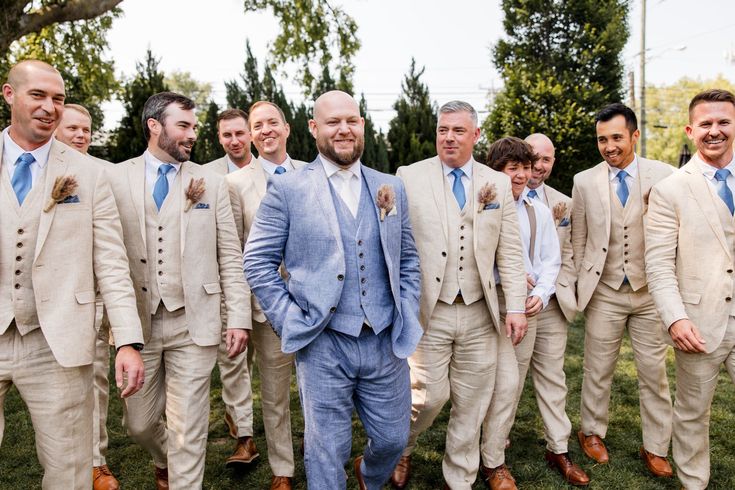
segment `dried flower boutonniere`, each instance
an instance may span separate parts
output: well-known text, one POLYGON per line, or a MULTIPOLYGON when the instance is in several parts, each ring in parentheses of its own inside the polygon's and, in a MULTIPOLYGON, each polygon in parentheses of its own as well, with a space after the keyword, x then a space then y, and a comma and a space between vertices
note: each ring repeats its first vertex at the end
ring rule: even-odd
POLYGON ((379 187, 377 192, 376 203, 380 211, 380 220, 383 221, 391 212, 395 210, 395 193, 393 187, 386 184, 384 184, 379 187))
POLYGON ((189 183, 188 187, 185 194, 187 199, 185 208, 184 212, 188 212, 194 204, 198 203, 205 191, 204 178, 200 178, 195 180, 192 178, 189 183))
POLYGON ((485 183, 481 188, 478 193, 478 213, 480 213, 486 209, 496 209, 500 207, 496 201, 497 193, 495 184, 490 185, 490 184, 485 183))
POLYGON ((556 225, 564 227, 569 225, 569 220, 566 215, 568 209, 567 204, 563 202, 559 202, 554 206, 552 211, 553 215, 556 225))
MULTIPOLYGON (((50 198, 42 211, 49 212, 56 204, 61 203, 72 198, 76 197, 74 194, 77 190, 78 184, 74 176, 60 176, 55 179, 50 198)), ((79 202, 77 197, 75 202, 79 202)))

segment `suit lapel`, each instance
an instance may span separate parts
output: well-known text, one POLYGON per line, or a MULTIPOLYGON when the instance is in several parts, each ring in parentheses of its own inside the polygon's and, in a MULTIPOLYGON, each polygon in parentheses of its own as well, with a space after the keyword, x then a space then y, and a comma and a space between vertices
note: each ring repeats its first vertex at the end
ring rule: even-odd
MULTIPOLYGON (((387 244, 385 221, 380 221, 380 211, 378 208, 376 200, 372 197, 377 195, 377 191, 381 184, 378 178, 378 174, 371 169, 363 165, 361 166, 361 173, 363 174, 371 203, 371 207, 378 221, 381 243, 388 271, 392 271, 392 261, 387 244)), ((395 189, 393 188, 394 196, 395 194, 395 189)))
POLYGON ((146 239, 145 202, 145 194, 146 190, 145 183, 145 157, 141 156, 132 160, 127 173, 131 195, 131 199, 138 217, 140 233, 143 245, 143 250, 147 249, 146 239))
POLYGON ((267 178, 266 173, 260 161, 260 158, 254 159, 247 168, 252 172, 252 179, 259 201, 263 199, 265 195, 267 188, 267 178))
POLYGON ((607 163, 603 162, 597 166, 599 167, 595 176, 595 186, 601 202, 602 212, 605 222, 604 230, 605 236, 605 243, 609 243, 610 235, 611 218, 610 189, 608 167, 607 163))
POLYGON ((341 255, 344 255, 340 229, 334 205, 331 198, 331 193, 328 181, 321 160, 317 156, 316 160, 307 166, 307 173, 312 182, 312 184, 316 198, 325 216, 327 223, 335 238, 341 255))
POLYGON ((688 182, 692 196, 700 207, 704 215, 717 238, 730 258, 732 258, 732 251, 729 249, 727 240, 713 198, 712 193, 706 180, 695 160, 693 159, 690 164, 686 165, 682 170, 689 175, 688 182))
MULTIPOLYGON (((51 196, 52 191, 56 178, 65 175, 68 165, 64 157, 64 153, 68 151, 54 141, 52 144, 47 164, 45 182, 42 197, 42 206, 46 205, 47 196, 51 196)), ((55 206, 48 212, 42 212, 40 218, 37 242, 35 250, 34 262, 39 255, 48 235, 57 207, 55 206)))
POLYGON ((466 197, 472 202, 468 210, 468 211, 472 213, 473 231, 473 246, 476 257, 478 253, 478 243, 481 243, 478 236, 481 231, 478 225, 479 217, 477 207, 478 203, 473 194, 478 194, 481 187, 488 179, 485 174, 485 168, 473 159, 472 164, 472 183, 470 191, 471 195, 466 197))
MULTIPOLYGON (((181 201, 180 210, 181 216, 180 220, 181 226, 180 232, 181 244, 181 254, 183 258, 186 242, 187 232, 191 210, 189 212, 185 212, 187 200, 186 194, 190 181, 195 178, 194 170, 192 161, 182 162, 180 175, 181 179, 180 183, 181 189, 181 201)), ((216 205, 212 202, 212 206, 216 205)))
POLYGON ((434 157, 429 174, 429 179, 434 198, 433 202, 437 207, 442 224, 442 228, 445 244, 448 242, 448 226, 447 209, 445 189, 445 183, 446 177, 444 176, 443 167, 438 157, 434 157))
POLYGON ((647 160, 643 158, 638 157, 638 164, 640 180, 639 184, 640 186, 640 193, 642 201, 642 206, 645 210, 647 206, 647 196, 655 182, 652 173, 652 169, 647 160))

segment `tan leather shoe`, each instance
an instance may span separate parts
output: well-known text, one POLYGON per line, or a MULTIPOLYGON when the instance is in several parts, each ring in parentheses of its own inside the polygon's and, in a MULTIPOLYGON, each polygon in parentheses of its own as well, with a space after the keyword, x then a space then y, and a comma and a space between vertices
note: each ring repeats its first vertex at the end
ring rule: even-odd
POLYGON ((234 439, 238 439, 238 433, 236 425, 234 421, 228 412, 225 411, 225 415, 224 419, 229 431, 229 435, 234 439))
POLYGON ((359 490, 367 490, 367 487, 364 481, 361 470, 361 463, 363 459, 363 455, 357 456, 354 461, 354 468, 355 474, 358 484, 359 490))
POLYGON ((661 457, 647 451, 642 446, 639 452, 648 469, 654 476, 659 477, 669 478, 673 476, 673 471, 671 466, 665 457, 661 457))
POLYGON ((591 435, 587 436, 580 430, 578 433, 578 438, 581 448, 586 455, 590 458, 601 464, 605 464, 609 462, 609 456, 606 448, 601 438, 597 435, 591 435))
POLYGON ((489 468, 483 465, 479 466, 483 475, 483 479, 490 490, 517 490, 515 480, 505 464, 504 464, 494 468, 489 468))
POLYGON ((233 453, 226 461, 226 466, 230 466, 244 464, 249 464, 259 456, 259 454, 252 437, 248 436, 239 438, 233 453))
POLYGON ((557 470, 565 480, 567 482, 576 486, 587 486, 590 482, 590 478, 579 466, 571 461, 568 453, 556 454, 550 451, 546 450, 545 455, 545 459, 549 467, 557 470))
POLYGON ((270 490, 292 490, 291 478, 283 476, 273 476, 271 483, 270 490))
POLYGON ((106 464, 104 465, 93 467, 92 477, 93 479, 93 490, 119 490, 120 486, 118 480, 114 477, 106 464))
POLYGON ((411 455, 402 456, 396 466, 391 476, 390 480, 392 485, 399 490, 405 488, 409 480, 411 472, 411 455))
POLYGON ((159 490, 169 490, 168 475, 167 468, 162 468, 154 467, 155 471, 155 475, 156 489, 159 490))

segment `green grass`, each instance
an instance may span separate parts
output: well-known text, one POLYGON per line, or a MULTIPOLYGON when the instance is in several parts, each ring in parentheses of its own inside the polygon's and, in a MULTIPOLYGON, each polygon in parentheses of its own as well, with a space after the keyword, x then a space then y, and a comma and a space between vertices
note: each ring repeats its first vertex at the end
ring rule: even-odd
MULTIPOLYGON (((567 409, 573 425, 573 436, 569 446, 574 461, 580 463, 592 478, 591 489, 678 489, 676 479, 664 480, 649 477, 637 453, 641 442, 637 382, 630 344, 625 342, 615 375, 609 428, 606 441, 611 457, 609 465, 596 465, 582 455, 574 436, 579 427, 579 405, 582 374, 583 329, 578 323, 570 328, 566 366, 569 393, 567 409)), ((270 478, 261 414, 258 375, 254 375, 255 425, 255 439, 261 455, 248 471, 238 472, 225 468, 223 464, 234 448, 234 440, 229 438, 223 419, 223 405, 220 397, 221 385, 217 373, 213 375, 211 398, 210 429, 204 487, 210 489, 236 488, 241 489, 268 489, 270 478)), ((543 460, 544 446, 542 425, 528 380, 511 437, 513 442, 505 456, 520 488, 534 490, 567 488, 559 476, 547 468, 543 460)), ((5 490, 40 488, 41 468, 36 459, 32 427, 26 410, 14 388, 10 390, 5 403, 6 424, 4 440, 0 449, 0 489, 5 490)), ((735 438, 731 436, 735 429, 735 390, 724 370, 713 402, 710 434, 712 458, 712 476, 710 489, 735 489, 735 438)), ((119 398, 112 398, 108 427, 110 438, 108 462, 125 489, 154 489, 151 458, 127 438, 121 426, 121 404, 119 398)), ((448 405, 438 417, 433 427, 421 436, 413 460, 413 476, 409 488, 417 490, 437 490, 442 486, 441 463, 448 412, 448 405)), ((292 411, 295 453, 298 459, 303 427, 296 390, 292 385, 292 411)), ((359 421, 354 420, 353 456, 361 453, 365 438, 359 421)), ((297 488, 306 490, 303 463, 298 461, 296 470, 297 488)), ((673 352, 669 354, 668 366, 672 392, 674 387, 673 352)), ((349 488, 357 488, 349 465, 349 488)), ((484 484, 478 479, 473 489, 484 489, 484 484)))

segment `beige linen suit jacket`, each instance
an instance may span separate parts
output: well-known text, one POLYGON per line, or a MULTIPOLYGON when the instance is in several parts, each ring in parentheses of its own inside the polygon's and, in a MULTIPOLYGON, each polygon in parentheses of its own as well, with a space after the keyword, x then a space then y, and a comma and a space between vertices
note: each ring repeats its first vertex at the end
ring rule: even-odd
MULTIPOLYGON (((578 309, 583 312, 598 285, 607 257, 607 252, 610 240, 611 215, 609 166, 605 161, 575 175, 572 200, 572 237, 573 257, 578 276, 577 283, 578 309)), ((674 168, 663 162, 638 157, 638 177, 636 181, 640 186, 640 195, 643 196, 644 226, 646 222, 647 199, 652 186, 673 173, 674 168)))
MULTIPOLYGON (((265 195, 267 186, 268 176, 259 158, 252 160, 249 165, 227 175, 226 180, 229 186, 233 203, 233 210, 236 206, 240 211, 240 218, 237 224, 243 245, 246 241, 261 201, 265 195)), ((255 296, 251 294, 252 302, 253 319, 261 323, 265 322, 266 318, 259 305, 255 296)), ((302 168, 307 162, 291 159, 292 164, 295 170, 302 168)))
POLYGON ((577 313, 576 282, 577 276, 573 258, 573 250, 571 238, 572 234, 572 199, 559 191, 545 184, 544 188, 547 204, 553 215, 559 242, 561 246, 561 257, 562 261, 560 271, 557 277, 555 294, 560 307, 567 321, 573 321, 577 313), (558 205, 560 210, 564 210, 563 216, 557 220, 554 210, 558 205))
MULTIPOLYGON (((222 177, 192 162, 183 162, 177 178, 181 178, 181 269, 185 300, 186 319, 191 337, 199 345, 219 345, 221 337, 220 294, 224 293, 228 328, 251 328, 251 314, 249 294, 244 281, 242 269, 242 253, 234 224, 227 185, 222 177), (207 209, 192 208, 185 212, 186 190, 190 181, 200 178, 205 180, 205 192, 198 203, 210 205, 207 209)), ((152 280, 147 263, 145 208, 145 159, 141 156, 116 165, 111 173, 112 186, 120 213, 141 322, 146 340, 150 337, 151 320, 149 284, 152 280)))
MULTIPOLYGON (((233 189, 232 186, 228 186, 228 190, 230 194, 230 198, 233 216, 241 246, 241 250, 244 245, 242 223, 242 212, 236 189, 233 189)), ((229 169, 227 161, 227 157, 222 157, 201 166, 216 173, 224 177, 229 174, 229 169)), ((253 158, 248 166, 252 164, 257 159, 253 158)))
MULTIPOLYGON (((473 196, 467 196, 473 217, 474 250, 485 299, 496 328, 504 336, 504 327, 501 323, 493 268, 498 268, 508 310, 525 311, 526 285, 523 251, 514 200, 512 194, 510 181, 507 176, 473 160, 472 181, 473 196), (478 191, 486 184, 496 187, 496 207, 478 212, 478 191)), ((420 258, 422 279, 422 288, 420 304, 420 321, 425 330, 439 297, 447 263, 448 224, 445 199, 445 177, 440 159, 436 156, 401 168, 395 174, 403 180, 406 189, 413 232, 420 258)))
POLYGON ((729 245, 717 207, 722 204, 710 188, 699 166, 703 165, 696 156, 672 176, 655 185, 650 195, 646 250, 646 269, 649 289, 663 322, 667 341, 672 342, 667 330, 676 320, 688 318, 696 325, 704 339, 706 352, 711 353, 720 345, 733 310, 732 299, 735 283, 733 260, 734 251, 729 245))
MULTIPOLYGON (((54 140, 50 150, 43 192, 44 204, 49 200, 56 177, 74 176, 78 184, 75 194, 80 202, 58 204, 41 214, 32 269, 32 280, 37 312, 42 332, 56 360, 65 368, 93 364, 97 332, 94 327, 96 306, 95 299, 95 278, 105 304, 117 346, 143 342, 143 335, 138 317, 118 211, 105 169, 64 144, 54 140)), ((13 305, 2 305, 0 322, 6 325, 13 319, 13 305)), ((2 153, 2 142, 0 138, 0 156, 2 153)), ((0 287, 13 287, 10 283, 0 287)))

